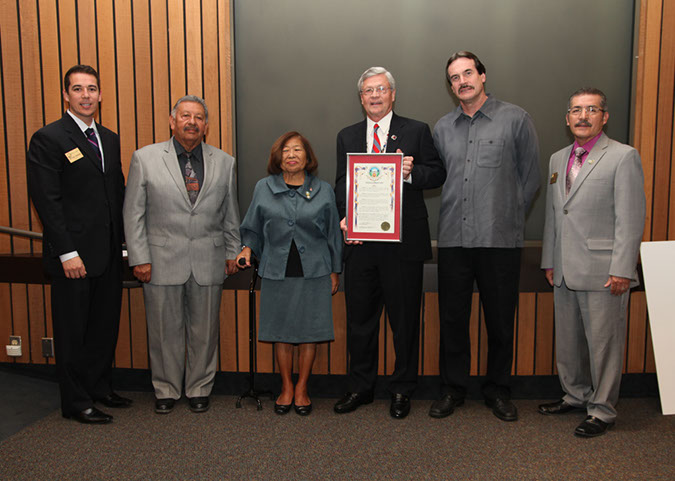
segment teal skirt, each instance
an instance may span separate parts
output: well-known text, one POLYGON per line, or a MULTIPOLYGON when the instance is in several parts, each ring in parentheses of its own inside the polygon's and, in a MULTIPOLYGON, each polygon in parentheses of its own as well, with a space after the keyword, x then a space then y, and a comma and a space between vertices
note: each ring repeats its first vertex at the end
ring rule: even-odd
POLYGON ((331 285, 330 274, 324 277, 308 279, 301 277, 288 277, 282 280, 262 279, 261 288, 259 331, 258 339, 265 342, 306 343, 329 341, 334 339, 332 314, 331 285))

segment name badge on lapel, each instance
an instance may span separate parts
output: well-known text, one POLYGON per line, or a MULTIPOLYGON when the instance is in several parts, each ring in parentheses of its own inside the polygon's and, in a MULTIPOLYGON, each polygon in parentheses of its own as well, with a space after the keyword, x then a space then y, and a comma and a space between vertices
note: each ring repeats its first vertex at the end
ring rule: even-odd
POLYGON ((65 153, 65 155, 70 163, 72 163, 84 157, 83 156, 83 155, 79 149, 80 148, 77 148, 65 153))
POLYGON ((559 173, 555 172, 551 175, 550 182, 548 183, 552 184, 555 184, 557 182, 558 174, 559 173))

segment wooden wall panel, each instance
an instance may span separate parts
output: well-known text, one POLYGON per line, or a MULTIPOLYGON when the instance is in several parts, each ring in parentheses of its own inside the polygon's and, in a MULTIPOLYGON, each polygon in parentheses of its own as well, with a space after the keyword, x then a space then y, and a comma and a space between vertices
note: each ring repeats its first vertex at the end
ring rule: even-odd
POLYGON ((31 284, 27 286, 28 312, 29 320, 30 338, 26 340, 26 346, 30 346, 30 354, 29 358, 31 363, 44 363, 44 358, 42 355, 41 340, 46 334, 44 303, 44 296, 43 298, 44 289, 42 285, 31 284))
MULTIPOLYGON (((9 214, 11 221, 11 226, 21 229, 29 229, 25 166, 25 151, 26 153, 23 107, 24 96, 23 91, 20 87, 23 83, 23 79, 21 63, 21 52, 17 5, 13 2, 0 2, 0 18, 8 20, 3 26, 1 43, 2 51, 2 80, 5 118, 5 148, 6 158, 10 161, 6 164, 8 183, 9 214)), ((26 238, 13 238, 12 253, 26 253, 30 251, 30 243, 26 238)))
MULTIPOLYGON (((5 283, 0 284, 0 340, 7 342, 9 342, 9 336, 14 334, 12 318, 11 300, 12 298, 10 285, 5 283)), ((0 362, 8 362, 12 359, 7 354, 5 349, 0 349, 0 362)), ((0 347, 4 344, 0 343, 0 347)))
POLYGON ((420 348, 422 359, 420 363, 421 374, 428 375, 440 375, 439 365, 440 331, 438 297, 438 293, 424 293, 424 313, 423 322, 421 326, 421 335, 420 348))
POLYGON ((334 323, 334 329, 335 341, 331 344, 330 351, 330 370, 331 374, 346 374, 348 362, 347 345, 346 306, 345 308, 344 292, 340 291, 332 297, 332 307, 334 323))
POLYGON ((535 348, 535 375, 547 375, 552 373, 554 364, 554 341, 555 337, 554 330, 554 318, 553 293, 537 293, 536 333, 535 348))

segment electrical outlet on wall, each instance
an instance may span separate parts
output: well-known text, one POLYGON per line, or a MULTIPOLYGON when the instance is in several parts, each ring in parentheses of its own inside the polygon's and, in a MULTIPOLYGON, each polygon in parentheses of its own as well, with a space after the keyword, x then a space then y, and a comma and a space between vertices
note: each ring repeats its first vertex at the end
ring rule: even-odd
POLYGON ((53 338, 42 338, 41 341, 42 351, 42 355, 45 357, 54 357, 54 349, 53 338))

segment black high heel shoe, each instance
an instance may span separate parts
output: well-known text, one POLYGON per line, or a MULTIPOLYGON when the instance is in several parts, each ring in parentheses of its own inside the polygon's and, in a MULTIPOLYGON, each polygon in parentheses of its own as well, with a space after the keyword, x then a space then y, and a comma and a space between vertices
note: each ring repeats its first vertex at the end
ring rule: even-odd
POLYGON ((274 412, 279 415, 283 415, 289 413, 292 405, 292 401, 290 404, 278 404, 276 401, 274 407, 274 412))
POLYGON ((308 405, 302 406, 294 405, 294 409, 297 414, 302 416, 306 416, 310 414, 312 411, 312 405, 311 403, 308 405))

